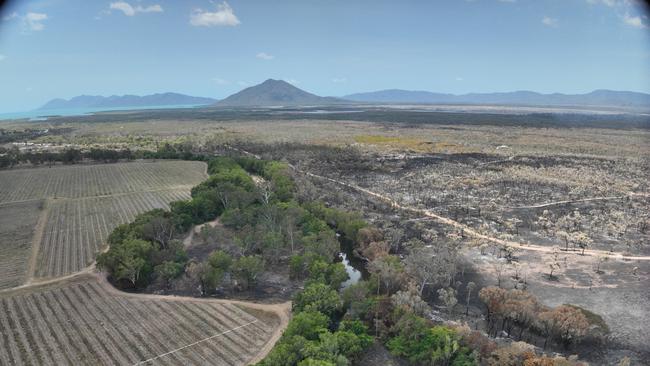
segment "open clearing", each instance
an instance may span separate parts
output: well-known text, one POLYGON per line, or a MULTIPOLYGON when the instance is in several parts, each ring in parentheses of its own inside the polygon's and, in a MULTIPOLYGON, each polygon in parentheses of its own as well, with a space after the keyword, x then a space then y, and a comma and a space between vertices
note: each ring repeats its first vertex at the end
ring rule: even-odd
POLYGON ((133 365, 137 364, 188 365, 244 365, 260 358, 275 341, 286 324, 289 305, 257 305, 228 301, 120 293, 96 275, 81 275, 75 279, 40 288, 33 288, 5 293, 0 298, 0 365, 133 365))
POLYGON ((167 209, 170 202, 189 199, 191 187, 206 179, 205 164, 201 162, 171 161, 139 162, 93 165, 64 166, 49 168, 19 169, 0 172, 0 211, 2 218, 0 229, 0 246, 3 252, 0 257, 1 289, 13 287, 32 280, 33 276, 41 280, 63 276, 77 272, 90 265, 98 252, 104 249, 107 236, 117 225, 129 222, 138 214, 156 208, 167 209))

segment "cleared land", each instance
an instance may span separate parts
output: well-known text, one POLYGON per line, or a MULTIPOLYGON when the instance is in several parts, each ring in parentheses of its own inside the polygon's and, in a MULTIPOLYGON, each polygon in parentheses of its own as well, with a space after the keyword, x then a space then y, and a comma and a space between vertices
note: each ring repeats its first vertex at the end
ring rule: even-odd
POLYGON ((0 289, 15 287, 35 277, 42 279, 60 277, 80 271, 92 263, 97 253, 105 248, 104 243, 109 233, 119 224, 130 222, 137 214, 156 208, 167 209, 170 202, 188 199, 191 187, 205 179, 205 164, 200 162, 172 161, 140 162, 94 165, 61 166, 50 168, 18 169, 0 172, 0 209, 2 224, 0 228, 0 244, 2 251, 0 258, 0 289))
POLYGON ((131 365, 140 364, 185 365, 244 365, 261 357, 286 324, 287 305, 257 305, 226 301, 120 293, 97 276, 83 275, 71 281, 37 289, 19 290, 0 296, 0 365, 131 365))

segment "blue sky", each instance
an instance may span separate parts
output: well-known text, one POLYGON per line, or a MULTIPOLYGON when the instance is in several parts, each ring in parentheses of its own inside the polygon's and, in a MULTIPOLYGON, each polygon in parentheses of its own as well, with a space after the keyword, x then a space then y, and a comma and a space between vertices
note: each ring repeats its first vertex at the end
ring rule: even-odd
POLYGON ((153 0, 42 0, 38 1, 16 1, 4 10, 0 22, 0 113, 33 109, 55 97, 67 98, 81 94, 145 94, 169 91, 220 98, 269 78, 281 78, 316 94, 339 96, 355 92, 392 88, 412 89, 454 93, 529 90, 544 92, 582 93, 597 89, 628 90, 650 92, 650 20, 634 0, 486 0, 386 1, 378 0, 348 1, 190 0, 179 1, 153 0))

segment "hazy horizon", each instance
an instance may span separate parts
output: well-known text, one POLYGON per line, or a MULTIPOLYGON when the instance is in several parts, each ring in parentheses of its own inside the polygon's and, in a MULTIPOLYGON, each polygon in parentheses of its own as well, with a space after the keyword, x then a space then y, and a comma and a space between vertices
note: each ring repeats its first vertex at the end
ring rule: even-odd
POLYGON ((231 1, 215 2, 194 0, 181 3, 161 0, 122 1, 41 0, 14 2, 4 9, 0 23, 0 113, 34 110, 53 98, 67 99, 79 95, 143 95, 167 92, 220 99, 270 78, 282 79, 317 95, 336 96, 387 89, 419 90, 454 94, 500 92, 527 90, 543 93, 583 94, 599 89, 650 92, 650 44, 648 15, 636 0, 577 0, 565 1, 486 0, 395 3, 386 1, 349 3, 340 1, 318 4, 290 1, 280 3, 231 1))

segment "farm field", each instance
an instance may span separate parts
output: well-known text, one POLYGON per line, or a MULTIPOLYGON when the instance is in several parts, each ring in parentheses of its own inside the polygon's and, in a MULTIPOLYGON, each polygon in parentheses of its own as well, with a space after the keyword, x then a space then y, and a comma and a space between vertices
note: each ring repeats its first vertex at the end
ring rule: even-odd
POLYGON ((175 298, 121 293, 110 286, 100 276, 84 275, 65 283, 0 295, 0 365, 132 365, 136 364, 185 365, 245 365, 254 360, 272 338, 277 337, 284 306, 246 305, 235 302, 187 298, 175 298))
POLYGON ((2 231, 2 236, 0 236, 0 289, 8 288, 18 286, 24 282, 27 271, 27 258, 29 258, 32 245, 32 237, 38 220, 42 210, 43 200, 34 200, 34 201, 1 205, 0 208, 0 227, 2 231))
POLYGON ((140 213, 158 208, 163 209, 169 209, 168 202, 190 199, 189 189, 171 189, 146 192, 138 192, 93 198, 73 199, 58 199, 50 201, 49 214, 40 245, 39 256, 35 276, 40 277, 57 277, 76 272, 86 267, 95 260, 96 254, 104 248, 105 241, 112 229, 121 224, 130 222, 140 213))
POLYGON ((78 198, 111 195, 121 193, 139 192, 192 186, 205 178, 205 164, 200 162, 174 161, 150 162, 139 162, 107 164, 59 166, 48 168, 19 169, 0 172, 0 203, 49 198, 78 198))
POLYGON ((170 202, 189 199, 191 187, 197 184, 205 178, 205 164, 200 162, 163 161, 159 162, 140 162, 92 165, 64 166, 9 170, 0 172, 0 212, 5 223, 0 227, 2 254, 0 261, 3 269, 0 289, 13 287, 35 278, 53 278, 72 274, 85 268, 93 262, 97 253, 104 249, 105 238, 119 224, 130 222, 140 213, 156 208, 167 209, 170 202))

